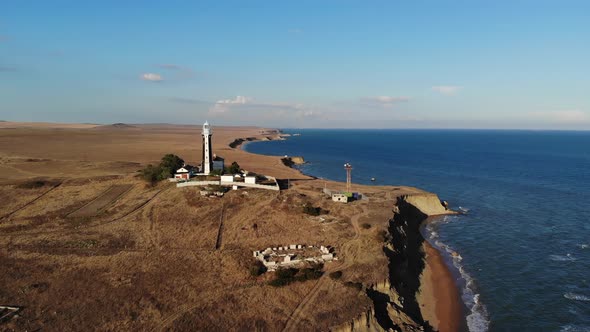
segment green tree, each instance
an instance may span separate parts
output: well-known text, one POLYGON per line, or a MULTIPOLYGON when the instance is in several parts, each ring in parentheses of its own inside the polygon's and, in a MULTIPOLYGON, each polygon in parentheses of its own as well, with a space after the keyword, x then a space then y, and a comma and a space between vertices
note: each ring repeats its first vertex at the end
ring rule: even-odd
POLYGON ((161 167, 159 166, 154 166, 150 164, 141 170, 141 177, 145 180, 152 183, 153 184, 161 180, 162 178, 162 174, 163 172, 161 167))
POLYGON ((166 154, 161 160, 160 166, 163 170, 164 173, 167 169, 169 176, 173 175, 175 171, 184 166, 184 160, 177 156, 178 155, 170 154, 166 154))
POLYGON ((232 174, 236 174, 240 172, 240 165, 236 162, 234 161, 228 169, 228 173, 232 174))

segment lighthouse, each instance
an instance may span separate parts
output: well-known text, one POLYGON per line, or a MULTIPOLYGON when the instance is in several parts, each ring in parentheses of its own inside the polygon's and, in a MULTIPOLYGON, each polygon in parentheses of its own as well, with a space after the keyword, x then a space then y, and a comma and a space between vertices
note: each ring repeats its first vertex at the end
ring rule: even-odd
POLYGON ((212 151, 211 138, 212 134, 210 126, 208 122, 204 122, 202 133, 203 140, 203 144, 202 153, 203 151, 202 171, 205 175, 209 175, 212 169, 213 160, 212 155, 212 151))

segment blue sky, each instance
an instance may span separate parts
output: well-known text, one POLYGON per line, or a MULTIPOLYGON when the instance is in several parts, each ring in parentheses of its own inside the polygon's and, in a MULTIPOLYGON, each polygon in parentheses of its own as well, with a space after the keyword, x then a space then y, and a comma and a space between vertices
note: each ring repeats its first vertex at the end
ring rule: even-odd
POLYGON ((387 128, 483 128, 590 129, 590 2, 586 1, 416 1, 177 1, 156 2, 134 1, 5 1, 0 4, 0 119, 18 121, 86 122, 101 123, 129 122, 202 123, 205 119, 220 125, 250 125, 292 127, 387 128))

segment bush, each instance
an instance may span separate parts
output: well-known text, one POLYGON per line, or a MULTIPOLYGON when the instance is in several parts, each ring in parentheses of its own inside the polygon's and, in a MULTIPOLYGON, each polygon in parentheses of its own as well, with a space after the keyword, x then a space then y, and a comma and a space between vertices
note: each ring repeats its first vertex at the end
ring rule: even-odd
POLYGON ((251 276, 255 277, 259 276, 267 271, 267 269, 261 261, 257 260, 255 260, 250 268, 250 272, 251 276))
POLYGON ((216 170, 211 170, 209 174, 210 175, 215 176, 219 176, 223 174, 225 172, 222 170, 218 169, 216 170))
POLYGON ((331 273, 330 272, 329 276, 331 279, 336 280, 340 279, 343 275, 343 272, 341 271, 336 271, 331 273))
POLYGON ((33 181, 28 181, 20 184, 16 187, 18 188, 25 189, 33 189, 40 188, 46 185, 46 182, 41 180, 31 180, 33 181))
POLYGON ((313 207, 310 203, 306 203, 303 207, 303 212, 309 215, 315 216, 319 216, 321 214, 322 210, 320 207, 313 207))
POLYGON ((241 169, 239 164, 238 163, 234 161, 231 165, 232 166, 226 167, 226 173, 231 174, 235 174, 239 173, 241 169))
POLYGON ((278 287, 285 286, 293 282, 298 281, 302 282, 302 281, 319 279, 323 274, 323 264, 318 264, 301 270, 294 268, 280 269, 276 271, 276 278, 268 283, 270 286, 278 287))
POLYGON ((353 282, 349 281, 344 283, 344 285, 347 287, 353 288, 359 291, 362 290, 362 283, 358 282, 353 282))
POLYGON ((371 224, 367 223, 364 223, 360 226, 364 229, 370 229, 372 227, 371 224))

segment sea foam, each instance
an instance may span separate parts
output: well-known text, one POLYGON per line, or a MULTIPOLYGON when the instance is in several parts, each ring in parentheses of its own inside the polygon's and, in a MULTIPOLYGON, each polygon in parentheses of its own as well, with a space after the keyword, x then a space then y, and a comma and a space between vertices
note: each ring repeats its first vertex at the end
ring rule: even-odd
POLYGON ((572 293, 574 292, 569 292, 564 294, 564 297, 571 300, 584 301, 590 301, 590 296, 580 294, 572 293))
POLYGON ((433 223, 427 224, 425 228, 426 234, 431 243, 444 255, 450 258, 454 267, 459 273, 464 283, 461 288, 461 297, 464 303, 469 310, 466 318, 468 330, 472 332, 485 332, 489 330, 489 316, 485 305, 480 300, 480 294, 477 292, 475 280, 465 269, 461 262, 463 260, 461 255, 457 253, 454 249, 442 242, 439 238, 439 233, 435 231, 436 225, 447 223, 452 219, 449 217, 445 217, 440 221, 433 223))
POLYGON ((564 325, 566 326, 562 326, 560 330, 562 332, 590 332, 590 328, 589 326, 571 325, 564 325))
POLYGON ((566 255, 550 255, 549 258, 550 260, 555 261, 575 261, 578 259, 569 254, 569 253, 566 255))

